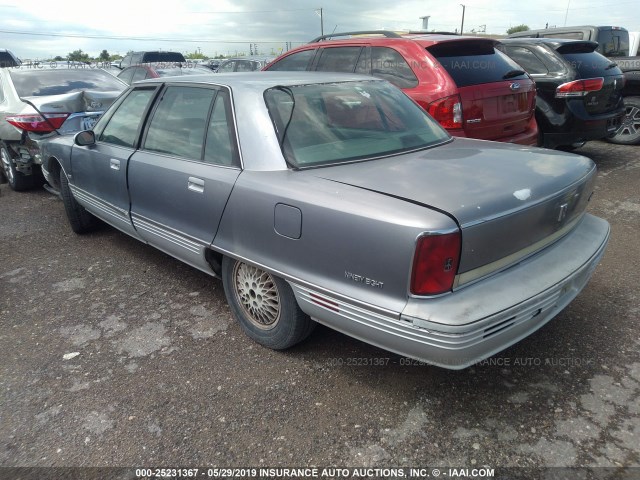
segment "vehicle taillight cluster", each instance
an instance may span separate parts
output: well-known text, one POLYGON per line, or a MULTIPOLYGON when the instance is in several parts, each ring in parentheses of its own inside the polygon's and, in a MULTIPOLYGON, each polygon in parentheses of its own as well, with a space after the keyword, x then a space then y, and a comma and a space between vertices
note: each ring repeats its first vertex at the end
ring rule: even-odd
POLYGON ((459 231, 450 234, 434 235, 427 235, 420 237, 417 241, 411 280, 411 293, 415 295, 435 295, 444 293, 451 290, 458 268, 461 250, 461 235, 459 231))
POLYGON ((584 96, 591 92, 598 91, 602 89, 604 82, 604 78, 601 77, 597 78, 578 80, 562 84, 556 88, 555 98, 579 97, 584 96))
POLYGON ((5 119, 11 124, 26 131, 42 133, 48 133, 61 127, 70 114, 68 113, 43 113, 44 117, 38 114, 24 114, 9 116, 5 119))
POLYGON ((463 119, 462 112, 462 104, 459 95, 453 95, 451 96, 445 97, 428 104, 426 109, 428 113, 446 129, 458 129, 462 128, 462 123, 463 119))

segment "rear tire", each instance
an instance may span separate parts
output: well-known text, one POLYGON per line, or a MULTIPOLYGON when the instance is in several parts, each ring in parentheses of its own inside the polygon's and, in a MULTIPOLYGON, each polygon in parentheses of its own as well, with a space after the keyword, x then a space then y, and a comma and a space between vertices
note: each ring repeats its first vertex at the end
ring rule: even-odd
POLYGON ((0 142, 0 161, 2 165, 3 173, 13 191, 25 191, 33 188, 35 182, 32 175, 25 175, 17 170, 10 150, 5 142, 0 142))
POLYGON ((626 115, 621 126, 613 137, 608 138, 607 141, 615 144, 630 145, 640 144, 640 97, 626 97, 624 100, 626 111, 626 115))
POLYGON ((60 169, 60 188, 61 194, 68 220, 73 231, 78 234, 82 234, 87 233, 95 229, 98 224, 98 220, 81 205, 76 201, 70 189, 68 179, 63 169, 60 169))
POLYGON ((263 346, 276 350, 286 349, 302 341, 310 335, 317 324, 300 309, 291 288, 287 282, 259 268, 224 256, 222 267, 223 283, 226 297, 234 316, 239 322, 245 333, 252 339, 263 346))

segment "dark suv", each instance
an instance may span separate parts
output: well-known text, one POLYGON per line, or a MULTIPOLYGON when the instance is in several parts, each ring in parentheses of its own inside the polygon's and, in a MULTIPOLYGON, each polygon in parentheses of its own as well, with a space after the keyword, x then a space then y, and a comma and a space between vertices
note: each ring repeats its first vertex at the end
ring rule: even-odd
POLYGON ((534 114, 535 98, 535 85, 532 79, 511 59, 495 48, 497 41, 490 39, 437 34, 416 34, 400 35, 393 32, 377 31, 373 32, 352 32, 320 37, 310 43, 283 54, 264 69, 271 71, 326 71, 360 73, 376 76, 387 80, 401 89, 428 112, 453 135, 530 145, 537 144, 538 132, 534 114), (351 36, 340 40, 329 40, 336 36, 351 36))
POLYGON ((623 74, 613 61, 596 52, 599 43, 589 41, 543 38, 503 39, 498 47, 518 63, 535 79, 537 86, 536 116, 541 135, 541 145, 550 148, 561 147, 570 148, 575 147, 589 140, 601 139, 613 136, 620 126, 625 114, 622 93, 625 81, 623 74))

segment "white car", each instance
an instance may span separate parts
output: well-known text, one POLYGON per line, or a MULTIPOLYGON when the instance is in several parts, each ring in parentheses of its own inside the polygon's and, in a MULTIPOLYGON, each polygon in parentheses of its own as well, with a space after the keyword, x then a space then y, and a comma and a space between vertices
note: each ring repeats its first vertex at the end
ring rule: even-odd
POLYGON ((40 171, 40 143, 54 135, 75 132, 92 128, 107 107, 111 105, 127 85, 102 69, 68 66, 64 65, 48 64, 24 66, 12 68, 0 68, 0 150, 2 170, 12 189, 19 191, 28 189, 43 181, 40 171))

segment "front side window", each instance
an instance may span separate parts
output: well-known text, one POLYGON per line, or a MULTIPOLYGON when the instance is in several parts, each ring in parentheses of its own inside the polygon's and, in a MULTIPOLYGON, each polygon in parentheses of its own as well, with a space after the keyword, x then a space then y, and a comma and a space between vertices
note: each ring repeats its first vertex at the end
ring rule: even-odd
POLYGON ((209 113, 216 91, 211 89, 192 87, 183 87, 171 86, 166 89, 151 120, 143 147, 145 150, 157 152, 189 159, 201 160, 205 130, 209 113))
POLYGON ((274 63, 270 64, 267 70, 272 71, 305 71, 315 54, 316 50, 314 49, 308 49, 310 50, 305 50, 291 54, 274 63))
POLYGON ((124 99, 110 118, 106 126, 98 138, 98 141, 120 146, 133 148, 135 144, 145 111, 156 89, 135 89, 124 99))
POLYGON ((131 83, 138 81, 143 80, 148 77, 147 76, 147 71, 146 69, 141 67, 136 67, 132 77, 131 83))
POLYGON ((378 81, 348 82, 271 88, 265 92, 265 99, 284 155, 289 164, 298 168, 310 167, 376 158, 426 148, 446 141, 451 137, 430 117, 401 91, 385 82, 378 81))
POLYGON ((246 60, 242 60, 237 62, 236 63, 236 71, 239 72, 248 72, 255 71, 257 66, 256 62, 246 60))

